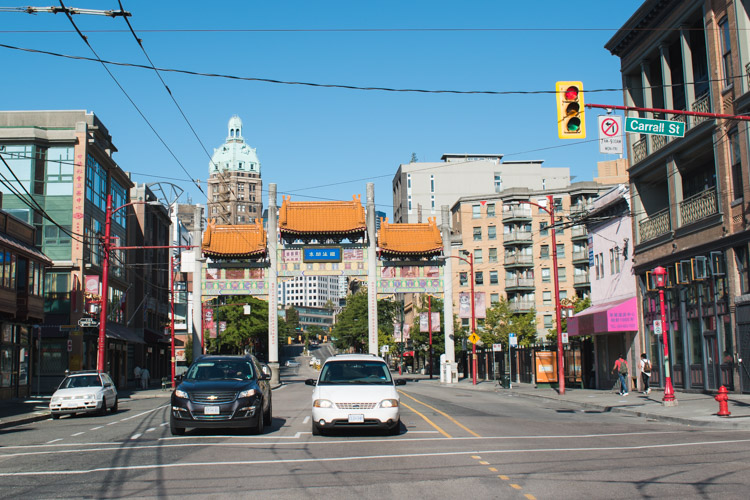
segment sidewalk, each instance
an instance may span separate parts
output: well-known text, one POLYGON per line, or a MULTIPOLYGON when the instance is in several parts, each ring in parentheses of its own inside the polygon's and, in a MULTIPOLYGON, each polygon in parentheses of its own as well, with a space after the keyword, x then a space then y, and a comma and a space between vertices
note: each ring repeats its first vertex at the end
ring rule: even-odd
MULTIPOLYGON (((695 426, 712 426, 750 430, 750 394, 729 394, 728 408, 731 413, 730 417, 720 417, 716 415, 720 406, 714 399, 715 394, 676 392, 677 406, 667 407, 662 404, 663 390, 654 388, 649 395, 633 392, 626 396, 620 396, 612 391, 574 388, 568 387, 564 396, 560 396, 555 388, 537 388, 532 384, 512 384, 512 389, 504 389, 493 381, 479 381, 475 387, 470 378, 464 378, 454 385, 441 384, 445 387, 453 387, 462 389, 488 391, 508 395, 530 398, 551 400, 591 411, 629 414, 649 419, 695 426)), ((430 380, 428 376, 410 374, 402 377, 415 382, 441 385, 439 378, 430 380)))
MULTIPOLYGON (((48 407, 51 395, 45 395, 40 397, 34 396, 24 399, 17 399, 0 401, 0 429, 27 424, 33 422, 47 419, 51 417, 48 407)), ((166 391, 159 388, 152 388, 144 390, 127 389, 118 391, 118 398, 120 402, 129 400, 153 398, 166 398, 171 395, 171 391, 166 391)))

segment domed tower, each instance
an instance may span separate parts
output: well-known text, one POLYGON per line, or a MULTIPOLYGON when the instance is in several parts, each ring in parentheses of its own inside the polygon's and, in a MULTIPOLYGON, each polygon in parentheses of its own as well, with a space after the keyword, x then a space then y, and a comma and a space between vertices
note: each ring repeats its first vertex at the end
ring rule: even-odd
POLYGON ((225 143, 214 151, 209 166, 207 218, 216 219, 218 224, 244 224, 262 217, 262 190, 261 169, 256 150, 247 145, 242 135, 242 120, 236 114, 228 121, 228 133, 225 143))

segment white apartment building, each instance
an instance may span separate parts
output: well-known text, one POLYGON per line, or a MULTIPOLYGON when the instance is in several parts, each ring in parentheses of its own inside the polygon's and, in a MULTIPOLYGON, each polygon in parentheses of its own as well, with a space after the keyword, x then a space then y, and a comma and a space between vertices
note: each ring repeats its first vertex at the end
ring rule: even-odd
POLYGON ((279 304, 285 306, 292 305, 310 307, 324 307, 329 300, 336 306, 340 296, 340 276, 303 276, 279 282, 278 293, 279 304))

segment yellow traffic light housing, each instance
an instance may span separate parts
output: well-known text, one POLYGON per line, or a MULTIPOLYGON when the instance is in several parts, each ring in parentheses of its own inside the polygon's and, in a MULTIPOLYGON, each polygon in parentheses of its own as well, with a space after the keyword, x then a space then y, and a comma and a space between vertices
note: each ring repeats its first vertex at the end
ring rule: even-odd
POLYGON ((586 137, 585 122, 585 111, 583 93, 582 82, 578 81, 558 81, 556 84, 555 93, 557 104, 558 132, 559 138, 564 139, 582 139, 586 137))

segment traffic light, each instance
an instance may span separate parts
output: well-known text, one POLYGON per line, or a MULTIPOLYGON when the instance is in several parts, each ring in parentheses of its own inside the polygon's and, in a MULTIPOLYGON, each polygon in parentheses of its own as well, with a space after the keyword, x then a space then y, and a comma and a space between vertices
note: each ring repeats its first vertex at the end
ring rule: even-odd
POLYGON ((578 81, 558 81, 556 84, 555 93, 557 104, 558 130, 559 138, 564 139, 582 139, 586 137, 585 124, 585 111, 583 93, 582 82, 578 81))

